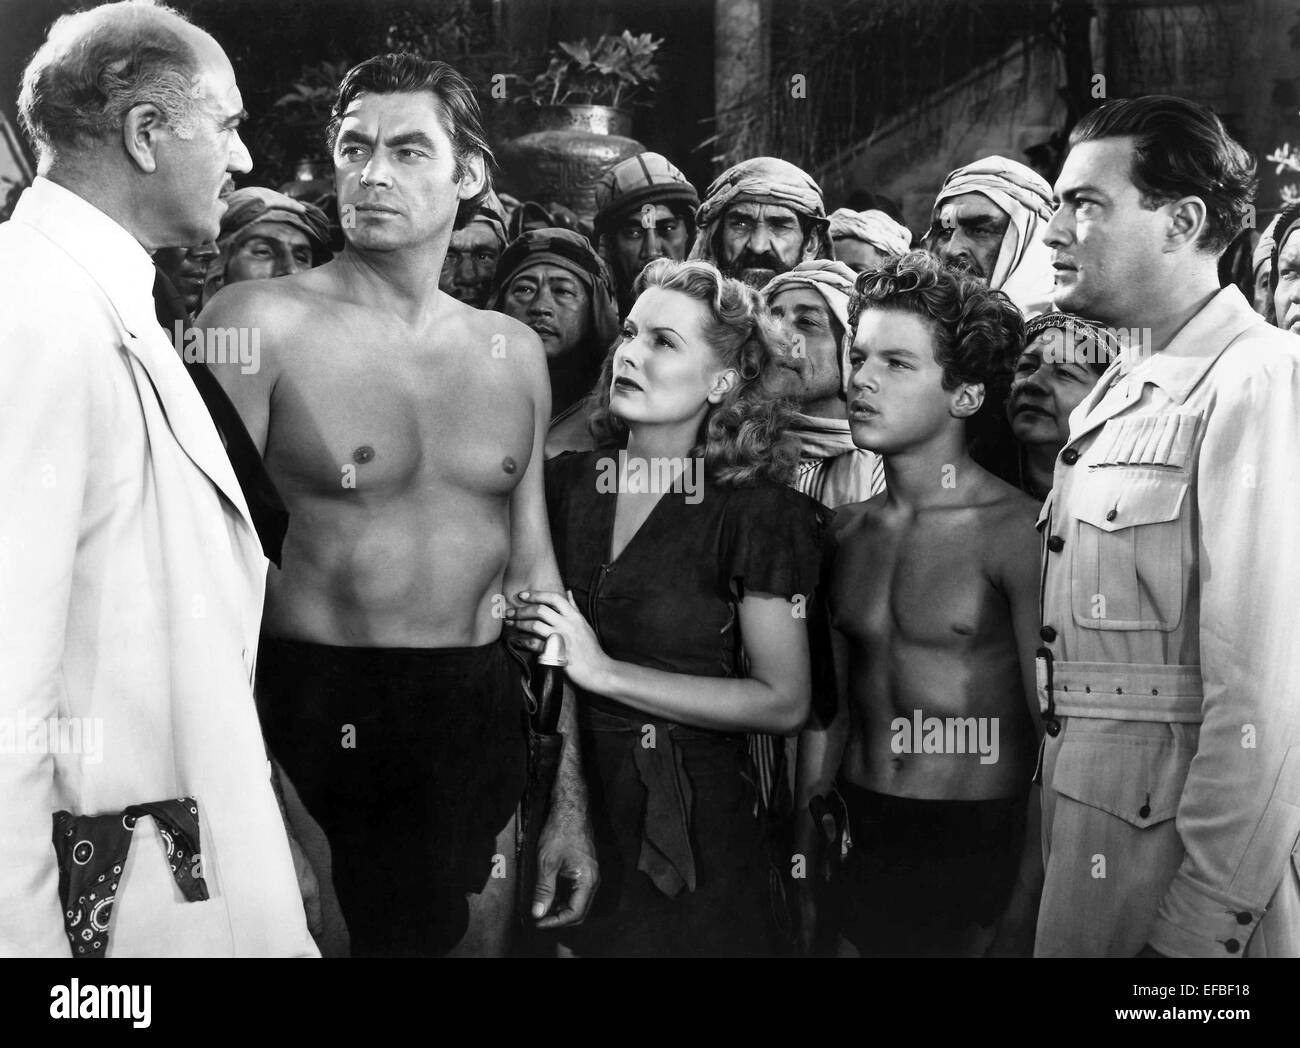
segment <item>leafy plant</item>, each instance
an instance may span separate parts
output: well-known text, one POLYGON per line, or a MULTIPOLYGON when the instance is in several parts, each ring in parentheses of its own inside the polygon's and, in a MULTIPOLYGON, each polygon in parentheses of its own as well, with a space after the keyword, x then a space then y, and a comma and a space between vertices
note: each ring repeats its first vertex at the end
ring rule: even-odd
POLYGON ((635 36, 626 30, 620 35, 603 35, 593 43, 586 39, 561 43, 549 53, 548 69, 530 80, 516 78, 516 99, 539 105, 588 104, 618 107, 648 103, 637 96, 652 92, 660 76, 655 64, 655 54, 664 40, 656 40, 648 33, 635 36))
MULTIPOLYGON (((1288 142, 1279 147, 1271 154, 1266 157, 1266 161, 1276 164, 1275 174, 1281 175, 1284 171, 1293 172, 1300 172, 1300 154, 1288 142)), ((1289 183, 1280 187, 1281 201, 1284 207, 1300 200, 1300 190, 1295 183, 1289 183)))
POLYGON ((323 62, 303 67, 300 78, 291 85, 291 90, 272 103, 280 125, 284 129, 318 136, 323 133, 340 82, 352 63, 348 61, 323 62))

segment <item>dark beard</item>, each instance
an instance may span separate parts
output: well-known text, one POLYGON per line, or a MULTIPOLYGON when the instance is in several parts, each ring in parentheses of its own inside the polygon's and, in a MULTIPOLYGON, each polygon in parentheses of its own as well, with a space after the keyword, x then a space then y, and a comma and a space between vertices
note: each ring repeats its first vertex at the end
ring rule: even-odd
POLYGON ((757 254, 745 248, 728 268, 733 275, 744 269, 769 269, 779 273, 784 272, 788 269, 774 252, 768 251, 757 254))
POLYGON ((960 275, 975 278, 986 282, 990 279, 976 260, 965 258, 960 258, 943 262, 946 268, 960 275))
POLYGON ((755 253, 745 249, 732 264, 723 270, 724 275, 738 279, 759 290, 776 275, 785 272, 790 269, 772 252, 755 253))

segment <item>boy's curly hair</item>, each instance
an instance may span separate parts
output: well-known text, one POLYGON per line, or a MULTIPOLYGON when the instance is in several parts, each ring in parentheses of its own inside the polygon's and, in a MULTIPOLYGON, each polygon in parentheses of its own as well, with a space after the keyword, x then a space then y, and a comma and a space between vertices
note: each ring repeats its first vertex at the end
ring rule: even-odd
POLYGON ((935 358, 943 370, 942 387, 950 391, 963 383, 985 385, 985 400, 1000 404, 1005 398, 1016 361, 1025 341, 1025 322, 1019 310, 1003 292, 990 290, 983 280, 955 273, 926 251, 914 251, 882 262, 879 268, 863 272, 858 278, 850 300, 848 342, 851 347, 862 311, 874 307, 910 312, 928 321, 936 335, 935 358))
MULTIPOLYGON (((719 485, 740 486, 762 479, 785 485, 793 476, 799 453, 797 440, 786 432, 794 416, 794 405, 780 393, 780 383, 774 372, 783 336, 766 313, 759 293, 736 279, 724 277, 711 262, 658 259, 645 266, 633 287, 637 297, 650 286, 681 292, 708 307, 703 328, 706 340, 722 366, 735 368, 741 379, 722 401, 709 407, 690 455, 703 458, 708 476, 719 485)), ((610 411, 609 403, 617 343, 605 357, 599 381, 587 404, 589 430, 599 451, 625 447, 628 425, 610 411)))

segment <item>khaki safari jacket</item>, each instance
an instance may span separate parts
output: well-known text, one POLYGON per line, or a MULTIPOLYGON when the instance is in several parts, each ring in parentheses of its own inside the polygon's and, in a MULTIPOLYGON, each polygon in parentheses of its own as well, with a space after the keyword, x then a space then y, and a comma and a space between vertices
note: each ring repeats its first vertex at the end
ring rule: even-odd
POLYGON ((1220 291, 1159 354, 1125 351, 1071 417, 1070 439, 1057 459, 1053 489, 1038 522, 1044 536, 1039 701, 1047 729, 1042 766, 1045 881, 1035 948, 1037 956, 1134 956, 1146 943, 1165 954, 1180 956, 1300 955, 1300 479, 1300 338, 1269 326, 1232 287, 1220 291))

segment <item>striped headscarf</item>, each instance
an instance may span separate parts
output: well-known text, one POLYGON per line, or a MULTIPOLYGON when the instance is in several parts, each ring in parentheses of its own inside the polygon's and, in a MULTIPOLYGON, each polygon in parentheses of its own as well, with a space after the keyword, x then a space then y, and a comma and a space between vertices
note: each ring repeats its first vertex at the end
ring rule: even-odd
POLYGON ((1071 340, 1068 352, 1073 353, 1079 337, 1085 338, 1088 344, 1087 359, 1078 362, 1087 364, 1099 377, 1112 361, 1118 358, 1123 347, 1113 331, 1098 323, 1066 312, 1048 312, 1033 318, 1026 325, 1024 344, 1027 348, 1035 339, 1047 331, 1056 330, 1064 332, 1071 340))
POLYGON ((1252 273, 1256 273, 1262 264, 1269 262, 1275 245, 1274 237, 1281 214, 1280 212, 1268 224, 1263 231, 1252 253, 1252 273))
POLYGON ((1268 305, 1266 319, 1276 326, 1281 326, 1277 317, 1273 300, 1279 281, 1279 266, 1281 252, 1300 220, 1300 202, 1293 202, 1285 207, 1276 218, 1270 227, 1273 234, 1273 242, 1270 253, 1270 271, 1268 305))

